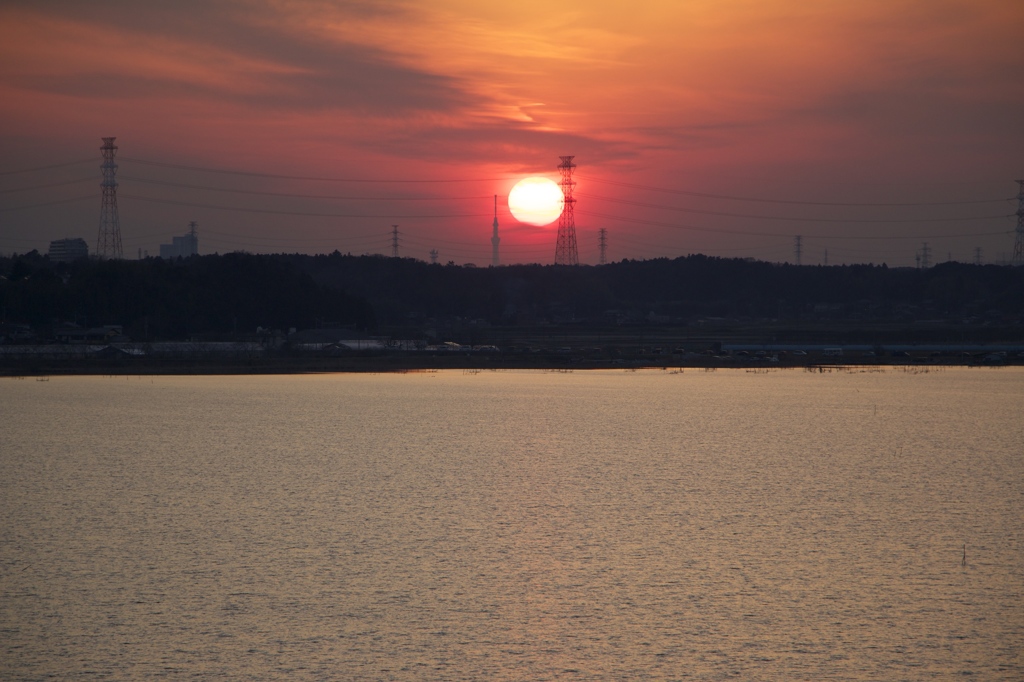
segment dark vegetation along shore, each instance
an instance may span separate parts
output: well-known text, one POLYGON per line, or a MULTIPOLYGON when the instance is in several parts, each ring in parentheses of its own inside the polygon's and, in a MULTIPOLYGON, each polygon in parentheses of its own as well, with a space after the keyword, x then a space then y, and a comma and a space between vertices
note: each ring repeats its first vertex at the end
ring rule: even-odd
POLYGON ((696 256, 573 267, 530 265, 481 267, 429 264, 413 259, 342 255, 257 255, 234 253, 175 260, 83 261, 56 264, 34 252, 0 260, 0 369, 4 374, 348 371, 429 368, 799 365, 826 363, 1024 364, 1024 267, 945 263, 926 269, 873 266, 798 266, 696 256))

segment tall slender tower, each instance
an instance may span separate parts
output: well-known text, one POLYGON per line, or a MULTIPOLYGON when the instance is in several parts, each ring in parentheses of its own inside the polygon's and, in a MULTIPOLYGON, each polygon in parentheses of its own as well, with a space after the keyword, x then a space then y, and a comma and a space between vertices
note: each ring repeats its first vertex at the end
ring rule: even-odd
POLYGON ((392 225, 392 258, 399 258, 399 236, 398 225, 392 225))
POLYGON ((198 255, 198 244, 197 221, 190 221, 189 226, 188 242, 189 248, 189 255, 198 255))
POLYGON ((600 228, 599 233, 599 247, 600 251, 599 256, 599 263, 602 265, 606 264, 607 228, 600 228))
POLYGON ((1016 214, 1018 218, 1016 229, 1015 243, 1013 252, 1012 263, 1016 265, 1024 265, 1024 180, 1018 180, 1019 188, 1018 200, 1019 204, 1016 214))
POLYGON ((931 250, 927 241, 922 244, 920 263, 919 261, 919 268, 926 269, 931 267, 930 259, 931 257, 931 250))
POLYGON ((491 239, 492 249, 492 265, 496 267, 499 265, 499 247, 500 239, 498 234, 497 203, 497 195, 494 195, 494 210, 493 231, 493 235, 491 239))
POLYGON ((561 180, 560 184, 564 199, 564 208, 559 217, 555 257, 554 261, 556 265, 578 265, 578 256, 574 217, 574 206, 573 189, 576 183, 572 179, 572 174, 577 165, 571 162, 575 156, 559 156, 562 162, 558 167, 561 173, 561 180))
POLYGON ((795 261, 798 266, 802 264, 802 236, 799 235, 794 237, 794 249, 795 261))
POLYGON ((118 184, 116 178, 117 165, 114 159, 118 147, 114 143, 115 137, 103 137, 104 145, 100 148, 103 158, 103 162, 100 167, 104 178, 101 183, 102 193, 100 221, 96 252, 99 258, 122 259, 122 247, 117 204, 116 191, 118 184))

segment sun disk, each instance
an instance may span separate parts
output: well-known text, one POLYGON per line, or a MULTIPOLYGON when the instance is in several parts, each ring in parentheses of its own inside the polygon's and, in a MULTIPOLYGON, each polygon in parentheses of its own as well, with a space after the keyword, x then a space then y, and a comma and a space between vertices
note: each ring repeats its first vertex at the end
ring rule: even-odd
POLYGON ((519 181, 511 190, 508 196, 508 205, 513 216, 520 222, 538 226, 548 225, 556 220, 562 212, 564 204, 564 196, 559 186, 550 179, 542 177, 530 177, 519 181))

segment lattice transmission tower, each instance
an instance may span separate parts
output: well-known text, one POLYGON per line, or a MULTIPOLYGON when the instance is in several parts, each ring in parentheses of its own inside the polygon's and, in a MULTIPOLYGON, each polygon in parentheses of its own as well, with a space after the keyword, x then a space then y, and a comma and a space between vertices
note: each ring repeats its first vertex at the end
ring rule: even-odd
POLYGON ((100 149, 102 153, 103 161, 100 167, 104 178, 101 183, 102 193, 100 221, 96 252, 99 258, 122 259, 122 244, 120 231, 116 192, 118 184, 116 178, 117 165, 114 159, 118 147, 114 143, 115 137, 103 137, 104 144, 100 149))
POLYGON ((556 265, 578 265, 578 256, 574 217, 574 206, 573 189, 576 183, 572 179, 572 174, 577 165, 571 162, 575 156, 559 156, 562 162, 558 167, 561 174, 561 180, 560 184, 564 199, 564 208, 559 217, 555 256, 554 261, 556 265))
POLYGON ((607 231, 607 228, 600 228, 599 233, 599 264, 603 265, 606 264, 607 231))
POLYGON ((1016 214, 1018 218, 1015 235, 1015 242, 1012 260, 1012 263, 1016 265, 1024 265, 1024 180, 1018 180, 1019 186, 1018 200, 1019 204, 1016 214))
POLYGON ((399 258, 399 236, 398 225, 392 225, 392 258, 399 258))

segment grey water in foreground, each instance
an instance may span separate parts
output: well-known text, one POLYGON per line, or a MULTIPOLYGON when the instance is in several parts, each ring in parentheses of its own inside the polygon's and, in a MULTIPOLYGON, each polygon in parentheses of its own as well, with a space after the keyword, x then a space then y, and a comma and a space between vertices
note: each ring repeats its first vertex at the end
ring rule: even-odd
POLYGON ((1024 421, 1024 369, 853 370, 829 372, 771 371, 424 372, 411 374, 213 377, 63 377, 0 381, 0 679, 84 679, 595 680, 840 680, 1024 680, 1024 421))

